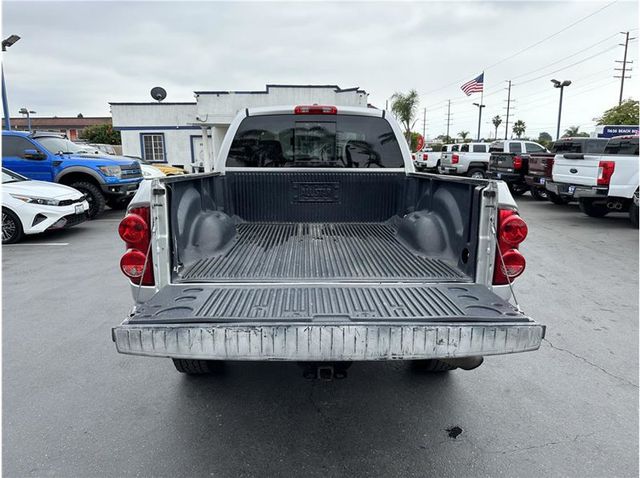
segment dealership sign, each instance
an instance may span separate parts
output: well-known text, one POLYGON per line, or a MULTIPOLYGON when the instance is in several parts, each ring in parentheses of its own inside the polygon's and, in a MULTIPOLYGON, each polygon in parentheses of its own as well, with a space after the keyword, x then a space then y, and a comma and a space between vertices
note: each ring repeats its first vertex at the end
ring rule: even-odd
POLYGON ((606 138, 611 138, 616 136, 633 135, 638 135, 639 127, 635 125, 620 125, 610 126, 604 125, 606 126, 601 126, 602 130, 597 132, 597 137, 606 138))

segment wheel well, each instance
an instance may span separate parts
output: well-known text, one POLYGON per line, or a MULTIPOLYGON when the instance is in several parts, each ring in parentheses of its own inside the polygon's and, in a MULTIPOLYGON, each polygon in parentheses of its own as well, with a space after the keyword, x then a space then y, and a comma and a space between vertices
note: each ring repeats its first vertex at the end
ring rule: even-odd
POLYGON ((472 169, 472 168, 476 169, 481 169, 485 170, 487 169, 487 165, 484 163, 472 163, 474 162, 470 163, 468 169, 472 169))
POLYGON ((72 172, 67 174, 66 174, 59 178, 58 180, 59 184, 70 185, 77 182, 88 182, 100 187, 98 181, 90 175, 85 173, 79 172, 72 172))

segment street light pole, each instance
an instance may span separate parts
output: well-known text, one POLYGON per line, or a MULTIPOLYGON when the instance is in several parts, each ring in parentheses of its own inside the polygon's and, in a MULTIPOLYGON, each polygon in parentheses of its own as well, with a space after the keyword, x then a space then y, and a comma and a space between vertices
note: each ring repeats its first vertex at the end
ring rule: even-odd
POLYGON ((559 106, 558 117, 556 137, 556 140, 560 139, 561 112, 562 112, 563 91, 564 87, 570 86, 572 82, 569 80, 565 80, 561 82, 557 80, 553 79, 551 81, 555 88, 559 88, 560 90, 559 106))
MULTIPOLYGON (((4 75, 4 61, 0 72, 1 76, 2 99, 5 118, 5 128, 9 130, 11 129, 10 118, 6 89, 4 75)), ((20 38, 18 35, 11 35, 2 41, 2 52, 6 52, 6 49, 16 43, 20 38)))
POLYGON ((36 112, 23 107, 19 111, 20 114, 25 114, 27 118, 28 130, 31 134, 32 131, 30 114, 36 114, 36 112))
POLYGON ((473 103, 473 105, 477 106, 479 109, 478 129, 477 136, 477 140, 480 141, 481 126, 482 108, 483 108, 487 105, 485 105, 481 103, 473 103))

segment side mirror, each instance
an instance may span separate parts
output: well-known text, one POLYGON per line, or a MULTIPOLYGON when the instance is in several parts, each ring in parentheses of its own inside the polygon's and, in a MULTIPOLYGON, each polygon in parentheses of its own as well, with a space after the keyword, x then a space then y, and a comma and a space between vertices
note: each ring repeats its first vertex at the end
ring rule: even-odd
POLYGON ((41 160, 46 158, 46 154, 42 153, 35 149, 25 149, 23 153, 23 157, 24 159, 37 160, 41 160))

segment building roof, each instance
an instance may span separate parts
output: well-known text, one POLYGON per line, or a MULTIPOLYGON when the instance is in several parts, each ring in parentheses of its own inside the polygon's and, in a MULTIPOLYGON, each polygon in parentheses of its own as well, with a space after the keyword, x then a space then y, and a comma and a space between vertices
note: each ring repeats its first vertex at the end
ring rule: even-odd
POLYGON ((336 85, 307 85, 285 84, 267 84, 265 90, 249 91, 194 91, 195 95, 210 94, 214 94, 218 95, 223 94, 268 94, 270 88, 316 88, 333 89, 335 92, 340 93, 353 91, 366 94, 368 93, 358 87, 343 89, 336 85))
MULTIPOLYGON (((57 127, 80 128, 93 125, 102 124, 112 124, 112 117, 84 117, 80 118, 76 117, 31 117, 31 125, 33 129, 47 127, 57 127)), ((27 127, 28 125, 27 117, 17 117, 10 120, 12 128, 17 127, 27 127)))

